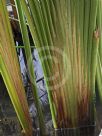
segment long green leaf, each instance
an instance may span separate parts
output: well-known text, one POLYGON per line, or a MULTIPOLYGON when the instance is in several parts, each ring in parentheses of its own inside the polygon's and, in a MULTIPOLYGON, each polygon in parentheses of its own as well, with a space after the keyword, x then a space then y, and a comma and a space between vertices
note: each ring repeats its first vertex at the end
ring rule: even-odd
POLYGON ((37 88, 35 76, 34 69, 33 61, 30 47, 30 43, 29 38, 26 37, 30 37, 28 35, 27 27, 26 24, 25 17, 22 11, 22 7, 20 1, 16 0, 17 10, 18 8, 18 14, 19 16, 21 29, 22 33, 25 50, 26 56, 28 67, 30 77, 32 90, 33 91, 33 95, 35 102, 37 110, 39 120, 40 132, 42 136, 45 135, 46 135, 45 126, 43 115, 39 99, 37 88))
POLYGON ((6 7, 6 4, 4 0, 0 0, 0 65, 0 71, 3 78, 9 94, 14 107, 21 124, 23 129, 24 129, 26 135, 32 136, 32 125, 31 120, 29 114, 28 106, 25 94, 25 92, 23 84, 21 77, 21 73, 20 70, 17 56, 15 48, 15 46, 13 38, 10 24, 6 7))

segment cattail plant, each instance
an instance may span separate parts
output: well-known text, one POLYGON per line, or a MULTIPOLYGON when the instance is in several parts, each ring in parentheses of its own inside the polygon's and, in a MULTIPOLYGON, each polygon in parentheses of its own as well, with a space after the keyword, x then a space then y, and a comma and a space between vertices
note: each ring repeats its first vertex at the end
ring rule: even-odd
POLYGON ((94 123, 94 104, 93 99, 95 94, 94 89, 95 91, 95 78, 97 58, 98 46, 99 40, 99 36, 98 23, 96 26, 96 19, 99 1, 100 0, 83 0, 79 1, 73 0, 29 0, 27 4, 25 0, 20 1, 22 5, 22 9, 24 13, 31 32, 33 40, 38 51, 40 59, 43 69, 46 82, 47 90, 54 128, 73 128, 78 127, 84 125, 89 125, 94 123), (57 62, 55 61, 57 58, 57 62))
MULTIPOLYGON (((46 135, 42 132, 45 129, 41 106, 39 102, 37 91, 33 66, 32 58, 30 48, 30 44, 26 24, 29 27, 34 44, 38 52, 40 60, 43 70, 45 79, 49 102, 53 123, 55 129, 68 128, 77 128, 83 126, 94 125, 95 119, 95 109, 94 105, 95 91, 95 87, 96 67, 97 69, 97 82, 101 91, 101 50, 101 35, 100 31, 101 27, 101 10, 102 0, 27 0, 15 0, 18 12, 22 35, 25 48, 26 57, 28 64, 29 73, 31 80, 33 93, 38 113, 40 130, 42 135, 46 135), (97 50, 99 46, 99 51, 97 50)), ((0 12, 1 21, 0 22, 0 37, 1 35, 0 46, 1 61, 0 69, 1 73, 5 74, 4 69, 7 73, 9 79, 6 81, 6 77, 4 82, 8 83, 7 81, 10 80, 14 86, 18 97, 17 102, 12 98, 13 96, 11 94, 12 101, 15 101, 14 105, 20 106, 19 99, 21 100, 21 107, 20 111, 22 114, 19 115, 22 125, 26 129, 27 127, 30 122, 28 117, 27 119, 28 114, 23 114, 24 109, 27 113, 27 106, 24 108, 26 101, 21 88, 17 90, 18 83, 23 87, 19 79, 19 75, 18 71, 19 67, 17 61, 17 57, 13 57, 16 53, 14 48, 10 45, 14 45, 13 40, 11 34, 9 22, 7 18, 4 14, 6 12, 0 12), (18 95, 22 92, 23 99, 18 95), (24 126, 25 123, 23 121, 28 121, 28 124, 26 123, 27 126, 24 126), (24 104, 22 101, 24 98, 24 104), (5 34, 6 36, 6 41, 5 38, 5 34)), ((3 0, 1 0, 1 6, 0 11, 4 7, 2 6, 3 0)))
POLYGON ((48 94, 49 101, 54 128, 73 128, 83 126, 92 125, 94 122, 94 104, 93 100, 95 96, 95 78, 96 72, 97 56, 99 41, 99 35, 98 22, 96 26, 96 21, 98 6, 100 1, 98 0, 56 0, 29 0, 27 4, 25 0, 22 0, 21 3, 23 11, 30 29, 33 40, 39 55, 43 70, 48 94))
POLYGON ((25 92, 23 84, 21 77, 21 73, 20 70, 17 56, 14 42, 13 38, 10 24, 6 7, 6 3, 5 0, 0 0, 0 73, 2 76, 9 94, 11 100, 17 115, 22 127, 25 134, 25 135, 30 136, 32 136, 32 126, 31 119, 30 119, 28 106, 25 94, 25 92))

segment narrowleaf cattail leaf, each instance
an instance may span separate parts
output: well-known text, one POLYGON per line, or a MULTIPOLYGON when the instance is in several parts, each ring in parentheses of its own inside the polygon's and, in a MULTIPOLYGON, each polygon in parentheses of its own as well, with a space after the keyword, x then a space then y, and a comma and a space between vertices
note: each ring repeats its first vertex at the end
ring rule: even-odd
POLYGON ((38 116, 39 120, 40 132, 41 135, 44 136, 46 135, 45 125, 42 111, 39 99, 37 88, 35 76, 34 70, 34 66, 32 56, 30 45, 30 43, 27 29, 26 22, 24 14, 22 10, 21 2, 17 0, 15 0, 17 8, 20 21, 20 23, 22 34, 24 44, 26 57, 27 61, 28 67, 30 78, 32 90, 33 91, 34 101, 36 105, 38 116))
POLYGON ((98 6, 97 20, 97 24, 99 24, 98 28, 99 26, 98 30, 99 29, 100 38, 101 37, 99 41, 98 57, 97 62, 97 68, 96 77, 98 88, 99 95, 101 102, 102 100, 102 10, 101 12, 102 4, 102 0, 101 0, 98 6))
POLYGON ((21 74, 20 70, 17 56, 14 42, 13 38, 10 24, 7 11, 6 8, 6 4, 5 0, 0 0, 0 73, 2 76, 8 91, 10 97, 20 122, 24 131, 27 136, 32 136, 32 126, 31 119, 30 119, 28 106, 26 98, 23 84, 21 76, 21 74))

